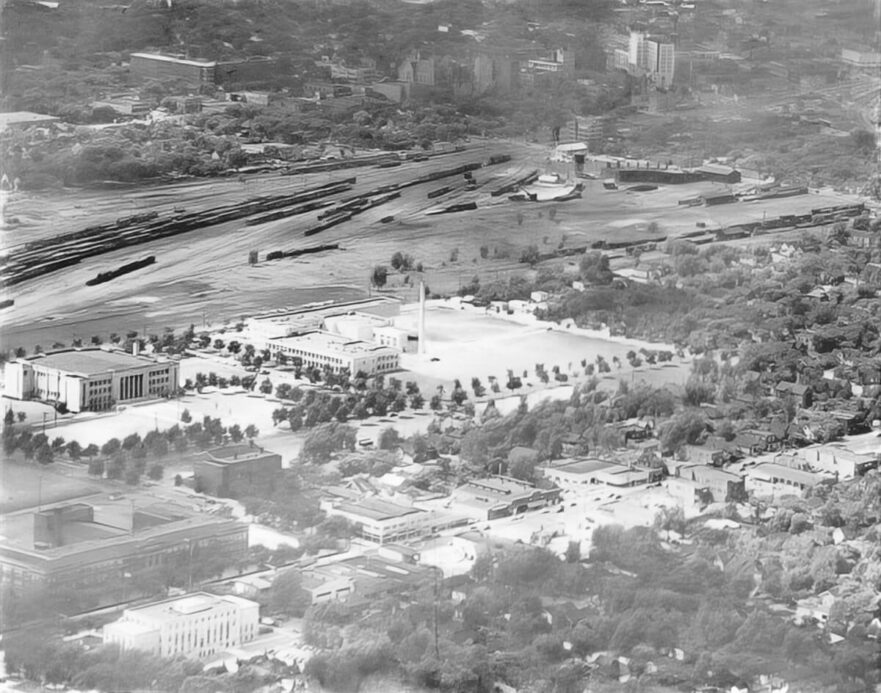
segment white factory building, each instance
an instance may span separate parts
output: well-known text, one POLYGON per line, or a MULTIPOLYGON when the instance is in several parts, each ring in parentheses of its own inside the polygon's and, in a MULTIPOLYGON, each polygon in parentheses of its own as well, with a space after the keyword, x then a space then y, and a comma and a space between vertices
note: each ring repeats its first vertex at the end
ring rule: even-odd
POLYGON ((294 337, 272 340, 269 346, 270 353, 274 356, 281 353, 290 359, 299 358, 304 367, 314 367, 339 372, 346 368, 353 375, 361 371, 369 375, 392 372, 400 368, 400 352, 392 347, 384 346, 323 331, 318 331, 294 337))
POLYGON ((103 626, 104 644, 115 644, 126 650, 138 650, 166 658, 178 656, 204 658, 252 640, 258 634, 259 618, 259 604, 230 594, 219 596, 201 592, 125 610, 119 620, 103 626))
POLYGON ((89 348, 63 350, 20 359, 7 364, 5 371, 6 395, 16 399, 35 399, 64 405, 71 412, 108 410, 116 404, 171 396, 177 391, 179 364, 171 360, 160 360, 136 353, 132 354, 117 349, 89 348))

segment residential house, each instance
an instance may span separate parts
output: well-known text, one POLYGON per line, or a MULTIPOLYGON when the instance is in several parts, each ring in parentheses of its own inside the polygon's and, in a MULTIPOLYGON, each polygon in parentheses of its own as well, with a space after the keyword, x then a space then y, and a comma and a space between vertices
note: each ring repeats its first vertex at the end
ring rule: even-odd
POLYGON ((719 467, 724 463, 726 455, 724 451, 715 447, 700 445, 684 445, 683 450, 686 459, 690 462, 712 466, 719 467))
POLYGON ((744 454, 749 454, 754 455, 779 450, 781 443, 779 437, 775 433, 766 430, 748 429, 737 433, 734 442, 739 450, 744 454))
POLYGON ((775 387, 775 395, 779 398, 793 398, 799 407, 808 408, 812 405, 813 399, 813 392, 810 386, 796 382, 780 381, 775 387))

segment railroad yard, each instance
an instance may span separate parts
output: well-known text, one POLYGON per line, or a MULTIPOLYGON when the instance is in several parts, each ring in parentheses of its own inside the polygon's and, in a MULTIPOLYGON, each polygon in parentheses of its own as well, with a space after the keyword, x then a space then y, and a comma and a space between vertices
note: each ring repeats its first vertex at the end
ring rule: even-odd
MULTIPOLYGON (((714 206, 682 206, 680 200, 727 191, 727 185, 707 182, 662 186, 650 191, 605 190, 599 180, 585 180, 582 198, 559 202, 517 203, 508 198, 520 182, 532 180, 538 171, 555 171, 574 178, 572 164, 550 164, 546 147, 497 140, 471 141, 459 152, 405 160, 367 158, 357 167, 354 161, 332 162, 280 172, 107 190, 67 190, 59 194, 7 193, 4 227, 0 233, 5 254, 1 349, 33 346, 130 330, 158 332, 163 329, 230 321, 267 308, 366 294, 371 269, 397 251, 408 252, 424 267, 423 277, 433 292, 451 293, 478 273, 500 276, 526 268, 517 261, 526 246, 535 245, 544 256, 562 248, 575 252, 603 241, 610 245, 692 234, 697 230, 758 223, 786 215, 810 215, 811 210, 853 203, 851 198, 835 193, 816 193, 714 206)), ((406 294, 410 285, 393 276, 388 288, 406 294)))

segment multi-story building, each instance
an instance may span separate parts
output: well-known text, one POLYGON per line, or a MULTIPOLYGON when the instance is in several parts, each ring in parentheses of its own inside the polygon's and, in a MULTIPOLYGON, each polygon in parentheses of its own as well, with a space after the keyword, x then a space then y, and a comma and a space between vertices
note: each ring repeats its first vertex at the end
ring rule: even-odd
POLYGON ((367 498, 356 502, 323 502, 321 507, 330 516, 343 517, 354 525, 359 535, 366 539, 380 543, 400 541, 430 534, 434 528, 435 516, 433 512, 376 498, 367 498))
POLYGON ((743 478, 736 474, 714 467, 701 464, 687 464, 680 466, 677 470, 677 476, 693 482, 701 489, 710 493, 713 502, 724 502, 745 500, 746 496, 745 484, 743 478))
POLYGON ((54 589, 92 588, 106 583, 118 585, 133 575, 144 576, 154 572, 158 574, 166 565, 181 565, 187 571, 206 556, 213 561, 233 565, 248 554, 248 526, 233 520, 194 512, 190 507, 136 495, 121 497, 98 495, 85 497, 76 502, 67 502, 5 514, 0 523, 0 580, 14 588, 43 585, 54 589))
POLYGON ((645 68, 647 61, 646 33, 643 30, 631 29, 629 37, 628 54, 629 65, 636 68, 645 68))
POLYGON ((204 658, 250 641, 257 635, 259 626, 259 604, 233 595, 216 595, 200 592, 125 610, 119 620, 103 626, 103 639, 106 644, 115 644, 125 650, 140 650, 159 657, 170 658, 178 656, 204 658))
POLYGON ((137 78, 159 80, 176 80, 181 81, 193 87, 197 87, 208 84, 214 84, 217 63, 213 61, 187 58, 183 56, 157 53, 131 53, 130 72, 137 78))
POLYGON ((257 56, 247 59, 219 61, 187 58, 181 55, 171 55, 159 53, 131 53, 130 70, 135 78, 159 80, 176 80, 196 89, 204 85, 215 84, 228 88, 233 87, 240 88, 245 85, 256 86, 270 82, 273 76, 276 61, 264 56, 257 56))
POLYGON ((881 65, 881 52, 875 51, 869 51, 847 48, 843 48, 841 52, 841 60, 847 65, 861 69, 878 69, 881 65))
POLYGON ((317 331, 308 334, 270 341, 269 350, 272 355, 283 354, 290 359, 299 359, 303 365, 339 372, 345 369, 353 375, 361 371, 369 375, 392 372, 399 368, 400 352, 393 348, 322 331, 317 331))
POLYGON ((178 390, 179 367, 177 361, 156 359, 146 356, 99 348, 65 350, 19 359, 6 366, 6 395, 18 399, 37 399, 63 405, 71 412, 107 410, 116 404, 171 396, 178 390))
POLYGON ((483 479, 473 479, 455 489, 446 505, 453 511, 471 521, 483 521, 513 515, 558 503, 560 499, 560 488, 540 489, 529 483, 507 477, 497 476, 483 479))
MULTIPOLYGON (((384 318, 386 321, 377 324, 391 324, 393 318, 400 314, 400 303, 396 300, 385 297, 373 297, 336 303, 330 302, 310 305, 293 310, 275 312, 268 314, 251 317, 246 322, 247 340, 259 349, 269 349, 274 340, 316 331, 323 328, 333 331, 329 326, 334 319, 343 316, 368 316, 372 318, 384 318)), ((369 339, 369 337, 355 336, 361 339, 369 339)))
POLYGON ((649 77, 658 88, 666 89, 672 86, 675 69, 675 44, 656 38, 650 38, 645 41, 646 67, 649 77))
POLYGON ((248 494, 255 490, 269 487, 282 468, 282 459, 280 455, 251 444, 232 444, 203 452, 193 463, 194 480, 197 490, 212 495, 223 497, 237 497, 248 494))

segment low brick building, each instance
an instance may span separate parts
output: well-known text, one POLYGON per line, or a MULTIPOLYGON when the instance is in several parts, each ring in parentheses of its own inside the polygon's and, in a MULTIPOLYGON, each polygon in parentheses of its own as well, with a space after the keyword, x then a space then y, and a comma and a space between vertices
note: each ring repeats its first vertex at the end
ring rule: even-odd
POLYGON ((239 497, 256 489, 269 487, 281 469, 281 455, 252 444, 234 444, 217 448, 201 453, 201 457, 194 461, 193 467, 196 489, 207 494, 223 497, 239 497))

